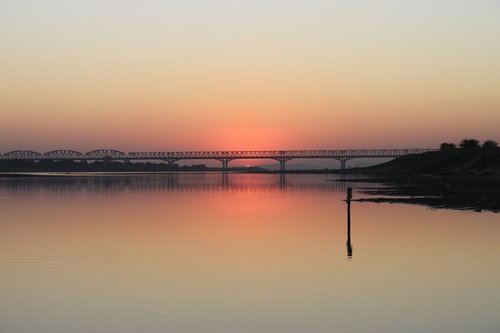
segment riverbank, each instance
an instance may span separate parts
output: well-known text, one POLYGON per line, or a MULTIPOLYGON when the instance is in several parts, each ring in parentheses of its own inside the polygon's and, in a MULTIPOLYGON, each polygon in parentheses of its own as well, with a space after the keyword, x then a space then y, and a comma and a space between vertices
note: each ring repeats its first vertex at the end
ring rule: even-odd
POLYGON ((358 191, 358 197, 354 201, 367 202, 416 204, 438 209, 450 209, 467 210, 500 212, 500 181, 487 177, 463 177, 411 175, 393 175, 389 177, 381 175, 375 176, 370 174, 370 178, 349 178, 344 181, 364 184, 358 191))
POLYGON ((475 176, 483 176, 496 178, 500 177, 500 148, 487 149, 481 148, 475 149, 453 149, 441 151, 428 152, 422 154, 402 156, 391 161, 370 167, 349 169, 347 173, 359 172, 363 173, 392 174, 418 174, 442 176, 464 177, 475 176))
POLYGON ((345 181, 375 184, 370 188, 361 189, 361 194, 367 194, 371 197, 356 199, 362 202, 379 202, 417 204, 437 208, 500 212, 500 149, 496 148, 490 149, 476 148, 478 149, 453 149, 406 156, 372 167, 349 169, 344 172, 346 179, 353 175, 368 175, 367 178, 352 177, 345 181))

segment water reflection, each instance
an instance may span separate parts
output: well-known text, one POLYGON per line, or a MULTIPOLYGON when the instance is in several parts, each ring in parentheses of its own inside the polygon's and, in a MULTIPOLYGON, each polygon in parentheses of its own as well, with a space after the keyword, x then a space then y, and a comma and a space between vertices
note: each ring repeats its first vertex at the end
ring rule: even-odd
POLYGON ((497 215, 445 211, 437 212, 417 206, 364 203, 355 205, 356 260, 345 260, 353 256, 350 208, 346 203, 346 184, 321 175, 213 174, 161 174, 141 176, 122 176, 0 178, 0 332, 32 333, 100 332, 113 333, 196 333, 215 332, 219 333, 372 332, 376 333, 423 332, 495 332, 498 327, 500 264, 500 226, 497 215))
POLYGON ((224 188, 228 186, 229 182, 229 176, 227 171, 221 173, 222 179, 221 183, 224 188))
POLYGON ((0 177, 0 191, 5 191, 17 193, 42 192, 59 193, 78 192, 82 191, 104 193, 122 191, 138 191, 159 192, 168 191, 181 192, 204 191, 218 191, 222 190, 243 192, 250 191, 281 191, 312 192, 345 192, 347 183, 340 181, 334 176, 330 176, 332 181, 325 181, 321 178, 316 182, 304 181, 304 177, 296 175, 288 177, 284 174, 251 175, 247 174, 234 174, 226 173, 206 173, 194 174, 172 173, 134 175, 134 174, 121 175, 113 174, 79 174, 62 176, 0 177))
POLYGON ((280 173, 280 188, 282 189, 286 188, 286 174, 284 173, 280 173))

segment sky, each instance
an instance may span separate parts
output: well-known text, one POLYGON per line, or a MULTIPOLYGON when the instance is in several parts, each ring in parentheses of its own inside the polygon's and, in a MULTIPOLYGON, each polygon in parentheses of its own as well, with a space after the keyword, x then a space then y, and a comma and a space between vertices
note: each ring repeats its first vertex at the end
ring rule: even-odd
POLYGON ((255 0, 250 1, 228 0, 82 0, 0 0, 0 153, 18 149, 45 151, 64 148, 85 151, 100 148, 112 148, 130 151, 390 148, 409 147, 432 148, 443 142, 458 142, 465 137, 499 140, 500 108, 500 1, 428 0, 415 1, 255 0))

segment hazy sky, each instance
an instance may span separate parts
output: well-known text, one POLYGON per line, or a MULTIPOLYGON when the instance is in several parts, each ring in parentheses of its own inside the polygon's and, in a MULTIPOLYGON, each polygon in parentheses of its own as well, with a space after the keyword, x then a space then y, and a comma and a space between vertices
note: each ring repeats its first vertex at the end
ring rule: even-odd
POLYGON ((0 153, 15 149, 33 149, 43 151, 59 148, 70 148, 84 151, 96 148, 109 147, 125 150, 169 150, 315 148, 433 147, 444 141, 458 141, 464 137, 499 140, 500 108, 500 1, 463 0, 377 1, 291 0, 197 0, 115 0, 43 0, 0 0, 0 153))

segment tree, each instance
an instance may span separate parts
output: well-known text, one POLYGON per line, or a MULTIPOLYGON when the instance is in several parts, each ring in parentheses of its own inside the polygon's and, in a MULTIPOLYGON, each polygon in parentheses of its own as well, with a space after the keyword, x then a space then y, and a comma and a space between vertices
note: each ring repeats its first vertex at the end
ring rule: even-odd
POLYGON ((473 149, 480 148, 480 146, 479 141, 475 139, 472 139, 464 138, 459 145, 461 148, 466 149, 473 149))
POLYGON ((457 146, 453 143, 449 143, 443 142, 445 143, 441 143, 440 148, 441 151, 449 150, 457 148, 455 147, 457 146))
POLYGON ((484 141, 482 145, 483 148, 489 149, 493 149, 498 147, 498 143, 492 140, 491 140, 487 139, 489 140, 484 141))

